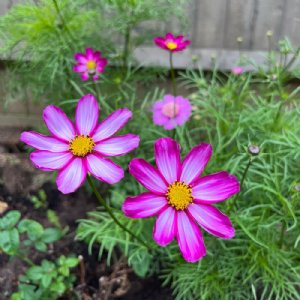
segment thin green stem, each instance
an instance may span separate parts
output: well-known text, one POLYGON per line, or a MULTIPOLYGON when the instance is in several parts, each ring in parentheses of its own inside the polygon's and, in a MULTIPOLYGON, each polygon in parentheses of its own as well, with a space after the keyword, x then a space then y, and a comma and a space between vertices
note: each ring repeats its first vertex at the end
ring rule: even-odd
POLYGON ((286 65, 283 70, 283 71, 287 71, 293 64, 296 60, 298 56, 300 51, 300 47, 298 47, 298 48, 291 59, 290 60, 286 65))
MULTIPOLYGON (((240 184, 240 191, 242 191, 243 185, 247 174, 249 169, 252 164, 253 160, 252 161, 252 157, 250 157, 247 165, 243 173, 242 178, 240 184)), ((227 213, 229 213, 236 204, 238 197, 238 196, 240 192, 237 194, 236 194, 233 200, 227 210, 227 213)))
POLYGON ((125 39, 123 53, 123 65, 124 73, 125 75, 128 67, 128 59, 130 47, 131 31, 131 27, 129 26, 127 26, 125 34, 125 39))
POLYGON ((177 94, 177 89, 176 85, 175 72, 173 64, 173 52, 170 51, 169 62, 170 62, 170 66, 171 78, 172 82, 173 96, 176 96, 177 94))
POLYGON ((280 248, 282 248, 284 241, 284 237, 286 230, 286 224, 284 220, 282 223, 282 225, 280 235, 279 244, 280 248))
POLYGON ((105 209, 110 216, 117 225, 126 232, 130 234, 132 237, 138 241, 143 245, 150 250, 154 250, 140 238, 136 235, 119 221, 116 217, 112 211, 112 210, 110 207, 102 197, 96 188, 92 180, 90 175, 88 173, 87 180, 92 190, 99 202, 105 209))
POLYGON ((281 102, 279 106, 275 117, 273 123, 272 129, 274 130, 276 126, 276 125, 281 113, 282 107, 284 103, 284 102, 282 99, 281 102))
POLYGON ((32 261, 32 260, 28 258, 21 254, 18 254, 17 257, 21 260, 28 264, 29 266, 33 266, 35 265, 32 261))

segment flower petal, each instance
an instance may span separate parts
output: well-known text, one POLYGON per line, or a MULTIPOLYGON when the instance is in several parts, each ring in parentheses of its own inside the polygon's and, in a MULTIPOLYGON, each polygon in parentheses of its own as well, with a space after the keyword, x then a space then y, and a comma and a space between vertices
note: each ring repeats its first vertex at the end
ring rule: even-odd
POLYGON ((86 157, 88 171, 99 180, 112 184, 119 182, 124 176, 124 172, 122 168, 120 166, 109 160, 99 156, 95 154, 91 154, 86 157))
POLYGON ((212 148, 210 144, 207 144, 203 143, 193 148, 192 149, 188 154, 184 160, 182 164, 182 171, 180 179, 180 181, 184 181, 186 184, 190 184, 199 177, 209 160, 212 154, 212 148))
POLYGON ((84 181, 86 177, 87 172, 85 164, 83 159, 81 158, 74 158, 69 164, 59 171, 56 181, 58 188, 62 193, 66 194, 71 193, 78 189, 82 184, 84 181))
POLYGON ((86 48, 85 52, 87 60, 93 60, 94 58, 94 53, 93 48, 86 48))
POLYGON ((78 64, 77 66, 76 64, 73 68, 73 71, 77 73, 89 72, 88 71, 88 70, 87 66, 82 64, 78 64))
POLYGON ((73 125, 69 118, 66 115, 61 109, 53 105, 49 105, 44 109, 43 113, 43 117, 46 124, 50 132, 56 137, 63 140, 68 141, 72 140, 74 137, 76 133, 73 125))
POLYGON ((198 180, 193 184, 192 192, 193 198, 194 196, 196 202, 205 203, 214 203, 218 202, 223 201, 240 191, 240 186, 239 182, 236 177, 224 171, 212 174, 203 177, 198 180))
POLYGON ((188 262, 195 262, 202 258, 202 257, 206 255, 206 250, 201 231, 194 221, 190 219, 190 217, 183 211, 177 211, 177 239, 179 247, 184 258, 188 262))
POLYGON ((135 177, 137 181, 141 184, 147 189, 156 194, 165 194, 167 191, 167 185, 165 181, 161 175, 156 168, 153 167, 153 166, 143 159, 133 158, 135 159, 132 159, 129 165, 129 171, 131 175, 135 177))
POLYGON ((94 148, 94 150, 101 153, 102 155, 107 156, 116 156, 123 155, 129 152, 138 147, 140 140, 139 136, 131 134, 126 134, 126 135, 109 138, 96 144, 94 148))
POLYGON ((82 135, 91 135, 91 134, 96 127, 98 122, 99 111, 99 107, 96 98, 91 94, 87 94, 80 99, 77 105, 76 110, 75 119, 77 132, 82 135))
POLYGON ((159 245, 164 247, 165 246, 172 242, 176 234, 176 210, 172 207, 168 206, 165 210, 160 213, 156 221, 153 233, 153 238, 156 242, 159 245))
POLYGON ((76 53, 74 56, 75 61, 76 60, 81 64, 86 64, 87 60, 86 56, 84 54, 80 53, 76 53))
POLYGON ((127 217, 134 218, 145 218, 150 217, 157 214, 160 211, 167 205, 167 201, 165 197, 164 196, 160 196, 150 193, 142 193, 142 194, 132 197, 127 197, 124 202, 122 206, 122 209, 124 213, 127 217))
POLYGON ((154 146, 155 150, 155 156, 156 164, 159 170, 169 184, 173 183, 179 179, 180 165, 180 145, 175 141, 170 138, 161 138, 156 141, 154 146))
POLYGON ((81 77, 82 81, 87 81, 89 79, 89 75, 88 72, 85 72, 81 74, 81 77))
POLYGON ((189 205, 188 210, 192 216, 206 231, 218 237, 226 239, 230 239, 235 235, 235 231, 233 227, 229 218, 219 210, 213 206, 204 204, 193 203, 189 205))
POLYGON ((30 146, 35 148, 39 150, 45 150, 53 152, 61 152, 68 151, 69 147, 69 144, 61 141, 53 137, 47 136, 34 132, 23 132, 20 137, 20 140, 30 146))
POLYGON ((38 168, 46 171, 57 170, 62 168, 67 165, 72 158, 74 156, 69 152, 56 152, 42 151, 38 150, 36 151, 35 151, 30 154, 30 158, 34 165, 38 168))
POLYGON ((95 131, 93 135, 93 140, 96 142, 108 138, 114 134, 124 126, 132 116, 132 112, 126 108, 122 109, 119 109, 114 112, 101 122, 95 131))

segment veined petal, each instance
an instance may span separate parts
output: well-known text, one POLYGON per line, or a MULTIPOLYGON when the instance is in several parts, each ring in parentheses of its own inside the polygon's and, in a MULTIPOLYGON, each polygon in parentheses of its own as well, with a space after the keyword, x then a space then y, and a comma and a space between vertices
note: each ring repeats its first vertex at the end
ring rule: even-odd
POLYGON ((153 238, 156 242, 158 244, 163 247, 167 245, 172 242, 172 241, 176 235, 176 210, 172 207, 169 206, 164 210, 160 213, 156 221, 153 233, 153 238))
POLYGON ((164 196, 160 196, 150 193, 142 193, 142 194, 132 197, 127 197, 124 202, 122 206, 122 209, 124 213, 127 217, 134 218, 145 218, 150 217, 157 214, 160 211, 167 205, 167 201, 165 197, 164 196))
POLYGON ((54 136, 58 138, 69 142, 69 141, 73 139, 76 134, 75 131, 73 124, 63 111, 59 108, 53 105, 49 105, 44 109, 43 113, 43 117, 46 124, 49 130, 54 136))
POLYGON ((223 201, 240 191, 240 186, 239 182, 236 177, 224 171, 212 174, 203 177, 198 180, 193 184, 192 192, 193 198, 194 196, 196 202, 205 203, 214 203, 218 202, 223 201))
POLYGON ((38 151, 35 151, 30 154, 30 158, 33 163, 36 167, 45 171, 57 170, 62 168, 67 165, 72 158, 74 156, 69 152, 62 152, 64 153, 57 152, 53 152, 37 150, 38 151))
POLYGON ((109 138, 96 144, 94 148, 94 150, 100 153, 105 156, 116 156, 123 155, 129 152, 138 147, 140 140, 139 136, 131 134, 126 134, 126 135, 109 138))
POLYGON ((68 151, 69 147, 69 144, 53 137, 47 136, 34 132, 23 132, 20 137, 20 140, 30 146, 35 148, 39 150, 46 150, 52 152, 61 152, 68 151))
POLYGON ((93 60, 94 58, 94 53, 93 48, 86 48, 85 52, 87 60, 93 60))
POLYGON ((180 145, 176 141, 169 138, 159 138, 155 143, 155 156, 156 164, 160 172, 164 177, 169 184, 173 183, 179 179, 180 167, 180 145))
POLYGON ((95 154, 91 154, 86 157, 88 171, 99 180, 112 184, 119 182, 124 176, 124 172, 122 168, 120 166, 109 160, 99 156, 95 154))
POLYGON ((71 193, 78 189, 82 184, 84 181, 86 177, 87 172, 86 167, 84 161, 84 159, 80 158, 74 158, 71 162, 62 169, 59 172, 56 181, 58 188, 62 193, 66 194, 71 193))
POLYGON ((195 262, 202 258, 202 257, 206 255, 206 250, 201 231, 194 221, 190 219, 190 217, 183 211, 177 211, 177 239, 179 247, 184 258, 188 262, 195 262))
POLYGON ((96 127, 98 122, 99 111, 99 107, 96 98, 91 94, 87 94, 80 99, 77 105, 76 110, 75 119, 77 132, 82 135, 91 135, 91 134, 96 127))
POLYGON ((86 64, 87 60, 85 55, 81 53, 77 53, 74 55, 74 59, 76 60, 81 64, 86 64))
POLYGON ((93 141, 98 142, 107 138, 108 138, 114 134, 124 126, 132 116, 132 112, 126 108, 122 109, 119 109, 114 112, 99 124, 93 135, 93 141))
POLYGON ((137 181, 141 184, 147 189, 153 193, 161 195, 166 193, 167 191, 167 185, 165 181, 157 169, 156 169, 150 164, 143 159, 133 158, 135 159, 132 159, 129 165, 129 171, 131 175, 135 177, 137 181))
POLYGON ((229 218, 224 214, 216 208, 210 205, 195 203, 189 204, 188 210, 194 219, 208 232, 218 237, 226 239, 230 239, 235 235, 235 231, 233 227, 229 218))
POLYGON ((180 180, 181 181, 185 182, 186 184, 190 184, 199 177, 209 160, 212 154, 212 148, 210 144, 207 144, 203 143, 193 148, 192 149, 188 154, 184 160, 182 164, 182 171, 181 175, 180 180))
POLYGON ((82 64, 78 64, 73 67, 73 71, 77 73, 88 72, 88 69, 86 65, 82 64))

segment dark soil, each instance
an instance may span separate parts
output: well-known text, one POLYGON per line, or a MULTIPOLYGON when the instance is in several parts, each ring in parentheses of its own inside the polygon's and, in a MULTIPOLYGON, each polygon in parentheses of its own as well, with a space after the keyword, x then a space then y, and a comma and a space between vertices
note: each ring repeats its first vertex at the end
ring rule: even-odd
MULTIPOLYGON (((87 212, 95 210, 97 206, 96 199, 85 191, 84 187, 80 188, 77 192, 69 195, 63 195, 58 191, 54 182, 53 174, 46 172, 42 172, 32 167, 27 154, 20 144, 16 142, 19 135, 20 129, 8 129, 13 131, 7 139, 0 139, 0 201, 8 206, 7 211, 16 209, 22 213, 22 218, 29 218, 38 221, 45 227, 53 227, 47 218, 46 208, 35 209, 30 197, 37 194, 40 189, 44 190, 47 196, 48 209, 55 211, 62 226, 68 226, 70 231, 60 240, 52 245, 47 253, 34 252, 30 254, 30 258, 37 264, 43 259, 53 260, 61 255, 67 255, 74 254, 83 257, 82 267, 75 268, 73 272, 77 279, 74 288, 79 298, 83 300, 99 299, 104 300, 114 299, 127 300, 151 300, 172 300, 170 289, 161 287, 161 281, 156 277, 141 279, 136 276, 126 262, 126 258, 119 257, 117 262, 108 268, 104 258, 102 262, 97 260, 98 249, 93 249, 92 255, 88 255, 86 243, 74 241, 75 232, 77 225, 76 220, 85 218, 87 212)), ((9 299, 11 294, 17 290, 18 276, 24 272, 27 266, 19 259, 10 259, 6 254, 0 254, 0 300, 9 299)), ((66 296, 61 299, 71 299, 71 296, 66 296)), ((0 128, 0 136, 2 131, 7 129, 0 128)))

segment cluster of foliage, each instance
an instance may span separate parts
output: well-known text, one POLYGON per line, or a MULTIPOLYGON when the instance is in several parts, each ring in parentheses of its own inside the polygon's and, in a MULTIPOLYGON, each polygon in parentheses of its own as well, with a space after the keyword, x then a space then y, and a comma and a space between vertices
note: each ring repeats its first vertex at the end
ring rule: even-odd
MULTIPOLYGON (((299 166, 300 152, 300 131, 296 125, 299 118, 299 90, 290 80, 298 74, 288 71, 299 53, 285 40, 279 43, 280 59, 273 50, 267 55, 265 66, 258 66, 243 56, 238 63, 254 70, 238 74, 224 74, 218 71, 217 63, 211 73, 205 73, 201 70, 186 70, 177 75, 193 107, 192 118, 183 126, 177 127, 174 134, 182 149, 182 154, 186 155, 191 148, 203 141, 209 142, 214 148, 213 157, 205 171, 207 175, 223 169, 235 175, 241 180, 241 192, 230 200, 216 205, 229 216, 236 229, 235 239, 225 241, 204 233, 208 253, 199 263, 189 264, 182 259, 175 242, 165 248, 158 247, 151 239, 154 219, 135 220, 126 218, 120 209, 125 198, 142 192, 141 186, 126 172, 125 178, 117 184, 111 185, 105 198, 120 223, 132 231, 142 240, 148 241, 151 251, 119 226, 103 208, 89 213, 88 218, 80 221, 76 238, 87 242, 90 253, 95 244, 99 245, 99 260, 105 254, 108 263, 114 263, 116 250, 128 258, 128 263, 139 276, 159 275, 163 284, 171 286, 176 300, 192 299, 299 299, 300 266, 299 236, 300 197, 299 166), (287 54, 295 54, 292 60, 287 59, 287 54)), ((119 107, 127 107, 135 113, 126 130, 141 136, 140 147, 134 151, 133 155, 154 162, 152 144, 157 138, 166 136, 171 133, 153 124, 150 110, 154 102, 163 97, 164 91, 156 87, 157 77, 162 82, 166 70, 152 72, 131 66, 131 56, 134 46, 140 43, 142 38, 131 37, 142 21, 164 18, 179 11, 178 1, 160 1, 162 5, 146 0, 110 1, 62 1, 43 0, 37 4, 16 6, 2 20, 1 25, 11 29, 6 34, 7 41, 5 51, 20 43, 17 53, 18 62, 12 64, 17 75, 30 88, 40 92, 47 90, 46 99, 57 99, 57 104, 72 112, 80 97, 90 92, 96 95, 105 116, 119 107), (82 82, 77 74, 72 74, 73 54, 91 44, 106 53, 109 61, 121 66, 114 68, 108 66, 107 70, 96 83, 82 82), (115 40, 110 37, 111 30, 118 34, 115 40), (21 58, 31 59, 25 62, 21 58), (148 92, 141 91, 141 87, 148 92)), ((54 263, 48 262, 27 271, 25 278, 42 289, 66 291, 72 283, 67 271, 60 272, 62 264, 67 269, 76 265, 75 261, 63 262, 59 260, 54 263), (58 282, 43 278, 43 268, 50 263, 56 278, 62 278, 57 289, 58 282)), ((46 230, 33 239, 29 238, 30 244, 40 251, 48 243, 42 239, 46 230)), ((18 230, 13 223, 8 229, 9 241, 15 240, 18 231, 26 232, 26 221, 18 230)), ((16 243, 0 245, 6 253, 15 255, 16 243)), ((126 170, 130 157, 125 156, 114 159, 126 170)))

